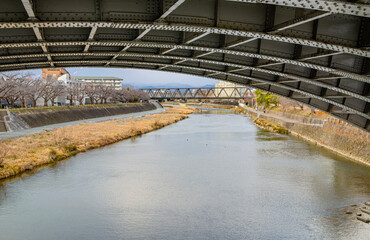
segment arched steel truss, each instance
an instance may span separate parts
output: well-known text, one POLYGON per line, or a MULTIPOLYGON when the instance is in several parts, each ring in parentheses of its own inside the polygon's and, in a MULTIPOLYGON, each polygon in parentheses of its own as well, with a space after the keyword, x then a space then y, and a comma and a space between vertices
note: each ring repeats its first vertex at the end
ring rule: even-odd
POLYGON ((0 4, 0 71, 56 67, 90 66, 95 67, 122 67, 169 71, 208 77, 248 85, 296 100, 323 110, 365 130, 370 132, 370 60, 370 6, 368 0, 351 1, 313 0, 129 0, 122 1, 104 0, 81 0, 77 2, 70 0, 2 0, 0 4))

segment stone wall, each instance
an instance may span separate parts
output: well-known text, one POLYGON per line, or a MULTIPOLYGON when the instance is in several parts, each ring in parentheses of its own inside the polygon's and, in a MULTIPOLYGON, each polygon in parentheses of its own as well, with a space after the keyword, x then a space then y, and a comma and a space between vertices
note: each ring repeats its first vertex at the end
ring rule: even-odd
POLYGON ((263 119, 283 127, 287 129, 290 134, 300 137, 310 142, 324 147, 349 158, 356 161, 370 166, 370 133, 356 127, 343 123, 340 121, 330 121, 315 119, 311 120, 311 118, 300 116, 296 116, 292 114, 281 114, 281 116, 273 114, 265 114, 259 113, 251 109, 245 108, 248 111, 249 115, 253 118, 263 119), (290 118, 293 121, 289 121, 290 118))
POLYGON ((293 124, 286 128, 293 134, 315 143, 319 145, 327 148, 350 158, 354 160, 358 161, 370 166, 370 134, 358 128, 346 125, 335 123, 325 122, 322 127, 320 126, 316 126, 300 124, 293 124))
POLYGON ((22 118, 31 128, 36 127, 60 123, 94 118, 110 116, 130 113, 146 111, 157 109, 155 105, 151 103, 139 103, 137 104, 123 104, 111 105, 89 106, 77 106, 64 108, 42 109, 34 109, 18 111, 13 111, 16 115, 22 118))

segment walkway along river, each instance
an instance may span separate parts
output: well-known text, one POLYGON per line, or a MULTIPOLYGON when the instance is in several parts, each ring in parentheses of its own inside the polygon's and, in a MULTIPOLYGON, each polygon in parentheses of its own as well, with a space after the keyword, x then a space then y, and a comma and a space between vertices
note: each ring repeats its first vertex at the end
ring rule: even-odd
POLYGON ((323 149, 291 137, 260 130, 245 116, 230 114, 222 110, 223 114, 192 114, 188 119, 135 139, 125 141, 78 155, 49 168, 43 168, 32 175, 25 175, 9 182, 3 181, 0 187, 0 238, 8 240, 29 239, 223 239, 366 239, 370 234, 369 224, 357 221, 354 214, 344 214, 349 205, 361 203, 370 198, 370 169, 346 160, 323 149))

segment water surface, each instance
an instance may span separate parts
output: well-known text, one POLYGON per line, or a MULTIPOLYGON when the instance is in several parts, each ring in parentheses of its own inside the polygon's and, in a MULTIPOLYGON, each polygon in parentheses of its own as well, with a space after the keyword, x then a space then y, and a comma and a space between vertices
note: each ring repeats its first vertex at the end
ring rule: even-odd
POLYGON ((188 119, 133 140, 128 140, 106 147, 75 156, 52 167, 39 169, 36 173, 2 183, 0 189, 0 239, 8 240, 29 239, 235 239, 367 239, 370 235, 370 225, 354 220, 353 215, 342 214, 346 206, 363 202, 370 198, 370 169, 346 160, 323 149, 291 137, 258 130, 246 116, 227 114, 194 114, 188 119))

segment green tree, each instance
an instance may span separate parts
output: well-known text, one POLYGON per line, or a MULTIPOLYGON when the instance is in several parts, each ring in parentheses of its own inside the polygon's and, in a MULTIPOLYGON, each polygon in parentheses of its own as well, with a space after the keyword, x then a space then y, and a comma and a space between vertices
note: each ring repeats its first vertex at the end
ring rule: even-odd
POLYGON ((278 96, 274 95, 264 91, 258 90, 255 91, 255 92, 257 96, 257 103, 258 105, 262 105, 264 108, 264 109, 268 108, 275 107, 279 104, 279 101, 278 96))

